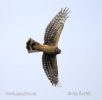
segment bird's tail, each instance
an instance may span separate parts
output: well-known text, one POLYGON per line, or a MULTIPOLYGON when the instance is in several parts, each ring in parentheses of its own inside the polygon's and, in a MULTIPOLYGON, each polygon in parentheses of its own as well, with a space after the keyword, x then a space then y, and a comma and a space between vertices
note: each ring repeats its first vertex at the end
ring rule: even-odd
POLYGON ((40 50, 36 47, 41 44, 39 43, 34 40, 30 38, 29 39, 26 43, 26 47, 29 53, 38 52, 40 52, 40 50))

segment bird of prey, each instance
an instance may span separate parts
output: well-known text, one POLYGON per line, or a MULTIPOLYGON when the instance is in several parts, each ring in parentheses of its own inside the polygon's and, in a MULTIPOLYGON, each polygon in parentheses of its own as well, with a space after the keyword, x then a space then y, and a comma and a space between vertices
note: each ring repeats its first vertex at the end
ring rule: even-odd
POLYGON ((69 16, 70 15, 68 15, 70 11, 69 12, 69 8, 63 8, 65 9, 61 9, 58 13, 51 21, 48 25, 46 29, 44 39, 44 43, 43 45, 36 41, 31 38, 29 38, 29 39, 26 43, 26 47, 29 53, 38 52, 43 52, 42 58, 42 62, 43 68, 48 78, 52 84, 53 85, 55 86, 58 85, 58 73, 57 58, 56 59, 57 54, 60 54, 61 52, 61 51, 58 47, 58 43, 60 35, 64 26, 64 24, 66 20, 69 16))

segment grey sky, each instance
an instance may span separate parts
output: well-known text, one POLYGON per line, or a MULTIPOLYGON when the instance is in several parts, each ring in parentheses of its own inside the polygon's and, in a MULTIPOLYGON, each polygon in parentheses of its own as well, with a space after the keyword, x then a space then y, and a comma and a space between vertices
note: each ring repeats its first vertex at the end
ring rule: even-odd
POLYGON ((60 100, 69 100, 67 99, 74 100, 102 100, 102 77, 101 79, 102 73, 102 16, 102 0, 83 0, 85 1, 79 0, 75 1, 75 0, 36 0, 37 1, 31 0, 0 0, 0 49, 0 61, 1 59, 0 66, 0 100, 39 100, 55 100, 53 99, 60 100), (28 53, 25 47, 27 39, 30 37, 42 43, 43 43, 43 39, 45 30, 48 24, 61 8, 66 8, 64 7, 69 7, 71 11, 70 16, 67 20, 60 39, 59 43, 59 47, 63 52, 57 57, 58 61, 59 79, 61 87, 53 87, 47 78, 44 72, 42 67, 42 63, 41 59, 42 53, 38 53, 28 54, 28 53), (25 93, 23 92, 34 93, 36 95, 30 95, 23 96, 25 95, 18 96, 17 97, 17 93, 25 93), (16 94, 16 95, 8 95, 5 93, 10 93, 12 92, 16 94), (85 94, 81 95, 80 92, 83 93, 87 92, 90 94, 85 94))

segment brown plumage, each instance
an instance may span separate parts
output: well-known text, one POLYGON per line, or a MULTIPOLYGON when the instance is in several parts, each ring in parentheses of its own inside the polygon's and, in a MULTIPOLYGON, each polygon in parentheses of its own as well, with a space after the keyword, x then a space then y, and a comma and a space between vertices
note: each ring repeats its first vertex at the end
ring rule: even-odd
POLYGON ((58 43, 60 35, 63 29, 65 20, 70 16, 68 16, 69 10, 70 9, 64 8, 66 9, 61 9, 58 14, 54 17, 47 27, 45 33, 44 39, 44 43, 43 45, 30 38, 27 42, 26 45, 26 47, 29 53, 36 52, 43 52, 42 58, 43 68, 48 78, 52 84, 53 85, 55 85, 55 87, 58 83, 58 73, 57 60, 56 55, 61 53, 61 51, 58 47, 58 43))

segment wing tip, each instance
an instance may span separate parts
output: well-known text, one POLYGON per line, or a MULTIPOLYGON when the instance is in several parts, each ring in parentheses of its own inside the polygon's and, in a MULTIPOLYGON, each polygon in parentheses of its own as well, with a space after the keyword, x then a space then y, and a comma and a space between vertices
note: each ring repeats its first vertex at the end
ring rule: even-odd
POLYGON ((57 85, 58 87, 58 81, 49 81, 53 84, 51 85, 56 87, 57 85))
POLYGON ((70 15, 68 15, 71 11, 69 10, 71 9, 67 7, 63 8, 62 8, 60 12, 64 14, 66 17, 70 15))

